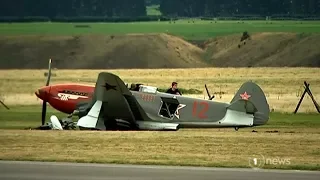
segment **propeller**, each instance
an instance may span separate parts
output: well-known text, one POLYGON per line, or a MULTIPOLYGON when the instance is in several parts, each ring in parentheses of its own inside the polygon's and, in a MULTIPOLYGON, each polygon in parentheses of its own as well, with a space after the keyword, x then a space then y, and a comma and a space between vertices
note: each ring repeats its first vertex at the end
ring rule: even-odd
MULTIPOLYGON (((43 100, 42 109, 42 125, 46 124, 45 123, 46 114, 47 106, 47 101, 43 100)), ((51 72, 51 65, 52 61, 53 60, 49 59, 49 64, 47 78, 46 86, 48 86, 50 84, 51 72)))
POLYGON ((44 125, 46 116, 46 110, 47 104, 46 103, 48 102, 44 101, 43 100, 42 109, 42 125, 44 125))
POLYGON ((205 88, 208 96, 210 101, 211 100, 216 96, 213 95, 212 97, 210 94, 206 84, 205 83, 205 88))

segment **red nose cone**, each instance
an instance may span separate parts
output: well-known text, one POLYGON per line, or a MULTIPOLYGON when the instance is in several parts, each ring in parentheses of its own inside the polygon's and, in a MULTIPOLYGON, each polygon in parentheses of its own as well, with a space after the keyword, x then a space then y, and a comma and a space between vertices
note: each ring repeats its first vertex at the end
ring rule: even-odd
POLYGON ((43 87, 39 89, 35 92, 35 95, 39 98, 45 101, 48 101, 48 99, 50 92, 51 87, 50 86, 47 86, 43 87))

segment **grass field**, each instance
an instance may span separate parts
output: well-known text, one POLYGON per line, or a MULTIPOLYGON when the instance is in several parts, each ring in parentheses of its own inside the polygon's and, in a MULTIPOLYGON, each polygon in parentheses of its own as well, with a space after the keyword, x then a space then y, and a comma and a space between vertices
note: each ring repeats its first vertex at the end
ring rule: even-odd
MULTIPOLYGON (((320 90, 318 86, 319 82, 319 69, 315 68, 207 68, 203 69, 168 69, 146 70, 133 69, 129 70, 108 70, 117 74, 127 82, 139 82, 164 88, 174 80, 179 82, 179 86, 185 88, 203 89, 203 84, 207 82, 211 92, 216 92, 217 100, 228 101, 232 98, 233 94, 244 81, 252 79, 258 83, 265 91, 270 105, 276 112, 271 113, 269 122, 265 126, 241 129, 237 132, 232 129, 183 129, 177 132, 85 132, 81 131, 67 132, 22 130, 36 127, 40 125, 41 112, 41 101, 37 100, 33 94, 33 90, 43 85, 45 81, 43 74, 46 70, 4 70, 0 71, 1 92, 6 92, 4 96, 10 107, 9 111, 0 106, 0 152, 0 159, 7 160, 33 160, 111 163, 154 164, 232 167, 249 167, 249 158, 262 156, 269 160, 289 160, 289 163, 281 164, 271 164, 266 162, 262 168, 295 169, 320 170, 320 150, 319 146, 320 134, 320 119, 318 113, 299 113, 295 115, 291 113, 296 105, 303 81, 307 80, 311 85, 311 89, 318 99, 320 90), (177 77, 173 77, 172 73, 177 74, 177 77), (220 99, 219 91, 223 92, 220 99)), ((53 70, 55 75, 52 79, 52 83, 74 82, 94 84, 99 70, 53 70)), ((299 112, 316 112, 310 99, 306 97, 299 112)), ((47 121, 54 114, 61 118, 66 116, 49 107, 47 113, 47 121)), ((203 98, 201 94, 193 94, 192 96, 203 98)))
POLYGON ((203 40, 217 36, 237 33, 241 33, 247 31, 251 33, 256 32, 286 32, 309 33, 320 33, 320 23, 317 21, 273 21, 267 24, 266 21, 245 21, 241 22, 235 21, 216 21, 218 22, 195 20, 195 24, 190 20, 179 20, 174 23, 168 22, 143 22, 121 23, 84 23, 90 27, 86 28, 76 28, 77 23, 2 23, 0 25, 0 35, 22 35, 26 34, 59 35, 93 34, 107 34, 112 35, 134 33, 168 33, 183 37, 189 40, 203 40))
MULTIPOLYGON (((319 144, 320 136, 320 120, 318 114, 290 114, 272 113, 271 118, 267 125, 260 127, 241 129, 237 132, 232 129, 182 129, 176 132, 123 132, 117 131, 113 132, 57 131, 17 130, 29 127, 37 127, 40 123, 40 113, 41 105, 36 106, 12 106, 10 112, 0 108, 0 150, 0 160, 27 160, 50 161, 88 162, 107 163, 153 164, 229 167, 249 167, 249 158, 262 156, 266 159, 290 160, 283 164, 271 164, 267 162, 261 168, 294 169, 320 170, 320 148, 319 144)), ((52 114, 61 115, 49 107, 47 117, 52 114)))
MULTIPOLYGON (((40 126, 41 112, 42 104, 39 103, 38 105, 32 105, 18 106, 16 105, 10 106, 10 110, 7 110, 0 106, 0 114, 1 112, 0 121, 0 129, 28 129, 40 126)), ((315 131, 320 133, 317 128, 320 128, 320 123, 319 114, 313 113, 300 113, 296 114, 286 113, 275 113, 270 114, 270 120, 267 125, 266 125, 261 128, 266 129, 275 129, 280 130, 290 131, 296 128, 301 132, 315 131)), ((52 115, 55 115, 61 118, 66 117, 66 115, 52 108, 48 105, 46 120, 49 121, 49 117, 52 115)))
MULTIPOLYGON (((168 88, 173 80, 179 82, 179 87, 189 90, 190 93, 193 88, 203 94, 190 94, 189 96, 200 98, 208 98, 204 91, 204 84, 207 84, 210 92, 216 95, 216 100, 230 102, 236 92, 245 81, 251 80, 259 84, 265 93, 271 109, 277 112, 293 112, 298 102, 303 91, 303 81, 310 83, 310 87, 315 98, 319 103, 320 99, 320 87, 318 86, 320 82, 319 78, 320 74, 319 68, 200 68, 196 69, 154 69, 106 70, 53 70, 56 76, 52 77, 51 84, 60 83, 81 83, 94 85, 99 72, 104 71, 115 73, 127 83, 142 83, 147 85, 156 86, 162 89, 168 88)), ((41 103, 34 95, 35 90, 45 84, 46 78, 44 75, 45 70, 0 70, 0 94, 7 104, 12 105, 32 105, 41 103)), ((306 96, 300 108, 299 112, 317 112, 309 96, 306 96)))
MULTIPOLYGON (((249 158, 262 156, 267 159, 289 160, 289 163, 281 164, 264 164, 263 168, 320 170, 320 150, 319 146, 320 134, 320 119, 318 113, 298 114, 273 112, 267 125, 260 127, 241 129, 237 132, 232 129, 183 129, 177 132, 85 132, 81 131, 67 132, 22 130, 39 126, 41 117, 41 102, 33 95, 33 91, 45 83, 44 70, 1 70, 0 75, 1 91, 10 107, 9 111, 0 106, 0 152, 0 159, 7 160, 30 160, 113 163, 152 164, 206 166, 231 167, 249 167, 249 158)), ((140 82, 165 88, 174 80, 178 81, 180 87, 189 88, 203 89, 203 84, 207 82, 211 92, 219 92, 221 87, 222 97, 217 94, 217 100, 230 100, 233 94, 244 81, 252 79, 257 82, 266 91, 268 100, 272 108, 276 107, 276 111, 292 112, 298 100, 296 93, 301 92, 301 86, 304 80, 308 81, 314 94, 319 94, 319 69, 313 68, 208 68, 204 69, 190 69, 124 70, 109 70, 117 74, 127 82, 140 82), (178 77, 172 77, 173 72, 178 77)), ((52 84, 65 82, 94 83, 100 70, 53 70, 55 75, 52 79, 52 84)), ((303 102, 300 112, 316 112, 309 98, 303 102)), ((66 116, 48 107, 47 120, 53 113, 61 118, 66 116)), ((192 95, 200 98, 204 95, 192 95)))

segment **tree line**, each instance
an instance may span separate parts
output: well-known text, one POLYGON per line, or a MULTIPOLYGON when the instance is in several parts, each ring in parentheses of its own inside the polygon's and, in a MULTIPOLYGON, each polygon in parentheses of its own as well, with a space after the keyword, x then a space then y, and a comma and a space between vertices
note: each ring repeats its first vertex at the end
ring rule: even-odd
POLYGON ((95 20, 100 19, 104 20, 109 19, 125 18, 129 21, 133 19, 138 20, 154 20, 160 17, 153 18, 147 17, 146 6, 151 5, 160 4, 160 10, 164 18, 167 17, 215 17, 238 16, 242 16, 253 15, 262 17, 278 15, 287 16, 320 16, 320 0, 54 0, 0 0, 0 19, 12 18, 14 17, 19 19, 23 18, 26 19, 30 18, 31 20, 35 18, 46 20, 58 19, 83 18, 95 20))
POLYGON ((0 0, 0 16, 13 16, 17 17, 30 16, 41 16, 53 18, 54 17, 65 17, 88 16, 96 16, 119 17, 129 17, 146 16, 146 9, 145 0, 53 0, 0 0))
POLYGON ((161 0, 160 8, 161 12, 165 15, 176 16, 191 17, 208 16, 216 16, 214 17, 223 16, 252 15, 265 16, 279 15, 290 16, 294 16, 299 15, 303 16, 312 15, 320 15, 320 0, 161 0))

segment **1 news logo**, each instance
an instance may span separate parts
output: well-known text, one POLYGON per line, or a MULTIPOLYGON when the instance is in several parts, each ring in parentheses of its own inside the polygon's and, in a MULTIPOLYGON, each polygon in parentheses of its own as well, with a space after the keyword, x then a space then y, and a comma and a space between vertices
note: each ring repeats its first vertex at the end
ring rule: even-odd
POLYGON ((265 164, 265 159, 263 155, 256 155, 249 158, 249 166, 252 168, 262 168, 265 164))
POLYGON ((258 169, 263 167, 265 165, 279 166, 286 165, 290 165, 291 163, 291 159, 285 158, 275 157, 271 158, 267 157, 266 159, 263 155, 256 155, 249 158, 249 166, 252 168, 258 169))

